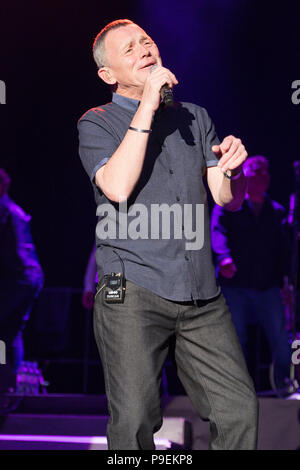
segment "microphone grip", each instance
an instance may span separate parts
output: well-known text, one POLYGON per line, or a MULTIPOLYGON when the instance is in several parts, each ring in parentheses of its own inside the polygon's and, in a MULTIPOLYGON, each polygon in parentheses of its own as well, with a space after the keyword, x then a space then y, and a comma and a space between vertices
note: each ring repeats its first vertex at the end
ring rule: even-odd
MULTIPOLYGON (((171 88, 166 84, 162 86, 160 92, 161 98, 165 105, 167 106, 171 106, 174 104, 173 93, 171 88)), ((152 66, 150 70, 150 74, 157 66, 156 64, 152 66)))
POLYGON ((162 86, 160 92, 162 100, 166 106, 171 106, 174 104, 173 93, 171 88, 166 84, 162 86))

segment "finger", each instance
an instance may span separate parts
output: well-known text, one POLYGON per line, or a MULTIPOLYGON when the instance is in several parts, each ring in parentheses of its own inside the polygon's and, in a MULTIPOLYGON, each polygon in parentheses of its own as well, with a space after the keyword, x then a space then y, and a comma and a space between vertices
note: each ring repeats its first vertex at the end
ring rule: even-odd
POLYGON ((222 149, 222 153, 225 153, 229 150, 231 145, 235 138, 233 138, 235 137, 231 135, 226 137, 225 137, 220 145, 221 149, 222 149))
POLYGON ((165 83, 171 84, 172 86, 178 84, 178 81, 176 77, 172 72, 167 69, 163 68, 161 68, 157 74, 157 77, 161 77, 165 79, 166 81, 165 83))
POLYGON ((161 84, 161 86, 168 85, 169 88, 173 88, 173 87, 175 84, 169 74, 168 74, 164 77, 162 77, 161 84))
POLYGON ((155 86, 160 87, 164 85, 166 82, 169 86, 173 84, 172 83, 169 73, 167 73, 166 69, 159 67, 161 68, 156 67, 151 73, 148 77, 151 83, 155 86))
POLYGON ((159 75, 153 83, 160 88, 165 85, 168 85, 168 87, 173 88, 173 86, 177 84, 177 82, 174 82, 171 77, 170 74, 165 74, 167 73, 160 75, 159 75))
POLYGON ((243 163, 244 163, 248 156, 247 152, 244 146, 240 146, 236 153, 233 156, 228 162, 227 164, 227 168, 230 169, 231 166, 234 165, 236 166, 236 162, 237 160, 243 163))
POLYGON ((234 169, 244 164, 248 156, 248 154, 246 150, 245 149, 241 149, 239 153, 237 155, 235 160, 229 163, 228 169, 234 169))
POLYGON ((242 166, 245 161, 247 157, 247 152, 244 150, 242 149, 223 166, 222 171, 225 172, 228 170, 234 170, 242 166))
POLYGON ((211 148, 214 153, 218 156, 220 155, 220 156, 222 155, 222 151, 221 150, 220 145, 213 145, 212 148, 211 148))
MULTIPOLYGON (((246 159, 247 158, 245 154, 242 154, 241 156, 237 158, 228 165, 227 169, 231 170, 235 170, 239 168, 240 167, 242 168, 244 163, 246 159)), ((226 169, 225 171, 227 171, 226 169)))
POLYGON ((163 68, 160 70, 164 70, 172 81, 173 81, 175 85, 176 83, 177 85, 178 81, 176 77, 175 74, 172 73, 169 69, 163 68))
POLYGON ((176 74, 174 74, 171 72, 170 72, 172 80, 173 80, 174 84, 178 84, 178 81, 175 75, 176 74))
POLYGON ((240 139, 237 139, 239 143, 237 147, 233 142, 232 147, 229 152, 226 153, 223 157, 219 163, 219 165, 223 170, 230 169, 230 166, 233 161, 241 155, 244 155, 244 159, 245 161, 248 155, 244 146, 241 142, 240 139))
POLYGON ((227 136, 222 142, 220 145, 216 145, 212 146, 212 150, 216 155, 221 157, 229 150, 231 143, 234 138, 233 136, 227 136))
POLYGON ((157 77, 166 74, 172 74, 172 72, 166 68, 156 64, 152 66, 150 70, 151 72, 151 76, 153 77, 157 77))
POLYGON ((218 164, 219 168, 223 168, 238 150, 241 145, 242 145, 240 139, 234 139, 232 142, 228 151, 224 153, 218 164))

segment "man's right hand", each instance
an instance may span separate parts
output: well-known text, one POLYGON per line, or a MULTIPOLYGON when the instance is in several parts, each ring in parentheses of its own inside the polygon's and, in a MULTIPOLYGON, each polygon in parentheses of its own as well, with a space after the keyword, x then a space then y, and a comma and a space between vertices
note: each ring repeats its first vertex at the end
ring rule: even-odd
MULTIPOLYGON (((142 133, 133 131, 129 129, 121 143, 117 149, 106 164, 101 167, 95 174, 95 181, 109 200, 119 203, 128 199, 140 176, 142 169, 146 152, 149 137, 149 133, 142 133)), ((158 64, 153 71, 148 73, 145 83, 143 93, 140 104, 131 122, 130 126, 139 129, 150 130, 153 116, 159 106, 161 99, 160 92, 162 85, 167 84, 172 87, 178 83, 176 77, 167 69, 162 66, 159 60, 158 64)))
POLYGON ((233 278, 237 270, 237 269, 232 259, 231 258, 227 258, 223 260, 222 260, 220 264, 220 274, 224 277, 228 279, 229 279, 233 278))
POLYGON ((158 109, 161 99, 160 91, 163 85, 167 84, 171 88, 179 83, 176 77, 171 71, 161 65, 159 62, 149 73, 145 83, 144 89, 140 105, 140 107, 150 108, 154 112, 158 109))

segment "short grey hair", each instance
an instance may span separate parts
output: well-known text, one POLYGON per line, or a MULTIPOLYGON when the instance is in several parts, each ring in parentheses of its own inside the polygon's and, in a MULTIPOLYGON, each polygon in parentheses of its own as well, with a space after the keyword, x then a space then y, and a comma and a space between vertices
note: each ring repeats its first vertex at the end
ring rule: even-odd
POLYGON ((128 19, 120 19, 109 23, 99 32, 94 41, 93 46, 93 56, 98 68, 108 65, 107 61, 105 48, 104 44, 104 40, 106 35, 110 30, 115 29, 132 24, 134 24, 134 22, 128 19))

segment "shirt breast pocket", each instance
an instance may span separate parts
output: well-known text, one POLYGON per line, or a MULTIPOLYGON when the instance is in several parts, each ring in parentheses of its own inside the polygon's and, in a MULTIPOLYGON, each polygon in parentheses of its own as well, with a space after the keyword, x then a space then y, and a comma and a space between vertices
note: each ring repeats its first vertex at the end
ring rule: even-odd
POLYGON ((195 177, 200 177, 203 175, 203 171, 205 166, 202 144, 201 140, 194 139, 187 141, 181 138, 180 142, 180 146, 184 168, 184 172, 187 178, 191 178, 195 177))

